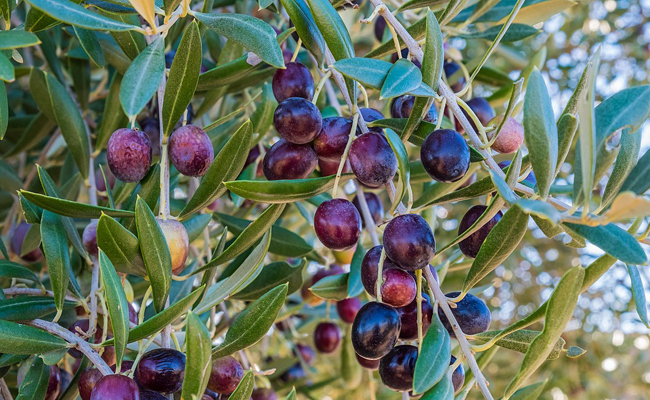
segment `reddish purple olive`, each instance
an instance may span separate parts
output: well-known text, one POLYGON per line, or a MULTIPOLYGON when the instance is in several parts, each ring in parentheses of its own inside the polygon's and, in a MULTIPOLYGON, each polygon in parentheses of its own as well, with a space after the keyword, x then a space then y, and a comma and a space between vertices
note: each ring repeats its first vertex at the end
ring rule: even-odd
POLYGON ((126 128, 122 128, 115 131, 111 136, 107 145, 107 161, 110 169, 116 178, 124 182, 138 182, 144 178, 148 172, 151 166, 152 156, 152 150, 151 143, 146 134, 141 131, 126 128))
MULTIPOLYGON (((318 164, 321 172, 321 176, 329 176, 338 174, 338 169, 340 164, 340 160, 335 162, 319 159, 318 164)), ((342 174, 350 172, 349 163, 346 162, 341 172, 342 174)))
MULTIPOLYGON (((456 303, 456 307, 450 309, 463 333, 473 335, 488 331, 491 321, 491 313, 485 302, 471 294, 467 294, 460 302, 456 303)), ((440 307, 438 313, 440 320, 447 330, 451 337, 455 337, 453 330, 446 316, 440 307)), ((452 292, 445 295, 450 298, 458 297, 461 292, 452 292)))
MULTIPOLYGON (((452 382, 454 389, 454 393, 457 394, 461 390, 465 380, 465 374, 463 366, 461 362, 452 374, 452 382)), ((456 362, 456 358, 452 354, 450 361, 450 366, 456 362)))
POLYGON ((296 144, 306 144, 311 142, 318 136, 321 131, 322 125, 322 117, 318 108, 307 99, 296 97, 291 97, 281 102, 275 110, 273 118, 273 124, 280 136, 289 142, 296 144))
POLYGON ((172 264, 172 273, 175 275, 179 275, 185 268, 185 263, 188 255, 189 245, 189 240, 186 228, 182 223, 177 220, 171 219, 163 219, 157 218, 158 223, 167 243, 170 252, 172 264))
POLYGON ((289 98, 295 97, 304 99, 311 101, 313 97, 315 88, 313 78, 308 68, 304 65, 298 62, 290 62, 285 64, 286 69, 277 69, 273 77, 272 84, 273 92, 278 104, 289 98))
POLYGON ((455 79, 452 80, 451 78, 456 72, 460 70, 460 66, 457 62, 453 61, 445 61, 443 66, 444 72, 448 82, 455 82, 450 84, 450 88, 455 92, 460 92, 463 88, 465 86, 466 80, 463 74, 460 73, 457 80, 455 79))
MULTIPOLYGON (((415 96, 405 95, 395 99, 391 104, 391 115, 395 118, 409 118, 412 112, 415 100, 415 96)), ((436 125, 438 118, 438 112, 433 103, 423 118, 423 121, 431 123, 436 125)))
MULTIPOLYGON (((524 142, 524 126, 512 117, 509 117, 504 123, 502 129, 491 147, 494 150, 503 154, 508 154, 516 152, 524 142)), ((495 128, 486 134, 490 140, 495 136, 496 130, 503 120, 503 116, 497 116, 487 123, 495 128)))
POLYGON ((362 305, 360 299, 353 297, 338 301, 336 305, 337 311, 342 321, 349 324, 353 323, 356 316, 358 312, 362 305))
MULTIPOLYGON (((376 295, 376 284, 378 272, 378 266, 380 259, 383 246, 379 245, 368 250, 363 258, 361 266, 361 277, 362 283, 366 291, 373 297, 376 295)), ((395 269, 399 267, 389 259, 385 257, 382 270, 395 269)))
MULTIPOLYGON (((481 97, 475 97, 466 102, 469 107, 474 113, 477 117, 483 126, 487 126, 490 120, 492 120, 496 115, 495 111, 486 99, 481 97)), ((477 128, 473 120, 472 120, 464 109, 463 112, 467 118, 473 128, 475 132, 478 132, 477 128)), ((458 119, 456 119, 456 128, 458 132, 464 132, 464 130, 460 124, 458 119)))
POLYGON ((394 348, 380 361, 379 370, 379 374, 382 381, 389 389, 402 392, 413 390, 413 381, 415 365, 418 354, 418 347, 410 345, 401 345, 394 348))
POLYGON ((361 218, 357 210, 352 203, 344 199, 337 198, 320 203, 314 215, 314 227, 316 234, 321 242, 330 249, 338 251, 346 250, 354 246, 359 239, 361 231, 361 218))
POLYGON ((377 370, 379 367, 380 361, 379 359, 375 360, 372 360, 366 359, 362 357, 355 353, 358 363, 364 368, 370 370, 377 370))
POLYGON ((374 34, 378 41, 381 42, 383 41, 383 36, 387 26, 386 20, 381 16, 377 16, 374 27, 374 34))
POLYGON ((208 388, 213 391, 220 394, 229 394, 233 392, 243 377, 244 373, 242 366, 236 359, 230 356, 215 359, 212 363, 211 371, 208 383, 208 388))
MULTIPOLYGON (((459 243, 459 247, 465 256, 472 258, 475 258, 488 235, 494 227, 502 218, 502 213, 500 211, 488 221, 483 226, 459 243)), ((479 218, 485 211, 488 207, 481 205, 477 205, 470 208, 463 217, 459 225, 458 235, 460 235, 469 229, 479 218)))
POLYGON ((123 375, 117 375, 116 374, 103 376, 96 384, 91 395, 90 400, 141 400, 139 388, 135 381, 123 375))
POLYGON ((341 117, 329 117, 323 119, 320 133, 314 142, 314 149, 320 160, 335 162, 340 162, 344 152, 352 127, 352 120, 341 117))
POLYGON ((86 251, 92 256, 97 257, 98 253, 97 238, 97 230, 98 220, 92 220, 84 229, 82 236, 83 245, 86 251))
MULTIPOLYGON (((532 188, 536 187, 536 178, 533 171, 531 170, 527 176, 521 181, 521 183, 532 188)), ((498 165, 503 171, 507 173, 508 170, 511 163, 510 159, 499 163, 498 164, 498 165)))
POLYGON ((110 168, 106 168, 104 165, 103 171, 106 176, 106 180, 105 180, 101 170, 98 167, 95 171, 95 183, 97 191, 102 192, 106 192, 107 188, 106 185, 106 181, 108 181, 110 188, 113 189, 116 181, 115 177, 111 171, 110 168))
POLYGON ((400 318, 396 310, 392 307, 388 305, 376 302, 368 302, 358 312, 352 327, 351 336, 352 341, 355 352, 362 357, 369 360, 376 360, 386 356, 396 344, 401 326, 400 318))
MULTIPOLYGON (((399 338, 403 340, 412 340, 417 339, 418 335, 417 322, 417 299, 414 299, 411 303, 403 307, 396 308, 401 320, 401 329, 399 338)), ((431 324, 433 313, 433 309, 431 301, 427 294, 423 294, 422 309, 422 325, 423 335, 425 335, 431 324)))
POLYGON ((312 365, 316 358, 316 353, 312 347, 310 346, 298 343, 295 348, 294 351, 299 353, 302 360, 308 365, 312 365))
POLYGON ((214 151, 212 143, 209 137, 203 129, 193 125, 185 125, 175 130, 170 137, 168 146, 169 156, 172 163, 180 173, 186 176, 197 177, 203 176, 206 173, 214 158, 214 151))
POLYGON ((386 226, 383 239, 386 255, 396 264, 403 269, 409 271, 413 271, 423 268, 428 265, 435 254, 435 241, 433 233, 427 222, 420 216, 416 214, 403 214, 392 219, 386 226))
POLYGON ((314 334, 314 343, 316 348, 319 352, 327 354, 332 353, 337 350, 341 342, 341 333, 340 328, 336 324, 329 322, 322 322, 317 325, 314 334))
POLYGON ((277 395, 272 389, 266 388, 258 388, 254 390, 253 390, 251 398, 251 400, 278 400, 278 396, 277 395))
POLYGON ((140 387, 146 390, 150 390, 165 394, 175 393, 181 389, 184 377, 185 361, 185 355, 177 350, 165 348, 158 348, 150 351, 144 354, 136 368, 134 376, 140 387))
POLYGON ((397 159, 391 147, 385 137, 375 132, 370 132, 356 138, 351 145, 349 153, 349 160, 352 170, 359 181, 366 186, 373 188, 377 188, 386 184, 392 180, 396 173, 398 168, 397 159))
POLYGON ((417 290, 417 286, 415 280, 408 272, 398 268, 388 269, 382 270, 383 279, 383 283, 381 287, 382 299, 381 301, 394 307, 401 307, 410 304, 415 298, 417 290))
POLYGON ((462 136, 458 132, 448 129, 442 129, 431 132, 426 138, 422 144, 420 154, 422 163, 425 170, 432 178, 440 182, 454 182, 462 179, 469 169, 470 163, 470 151, 468 145, 462 136))
POLYGON ((15 229, 12 235, 11 242, 11 248, 13 252, 23 260, 27 262, 32 263, 39 261, 43 259, 43 254, 40 248, 38 247, 26 254, 21 257, 21 252, 24 241, 27 234, 31 226, 32 225, 26 222, 21 222, 15 229))
POLYGON ((281 382, 288 383, 299 381, 307 378, 306 373, 301 364, 299 362, 288 368, 279 378, 281 382))
MULTIPOLYGON (((380 111, 373 108, 362 108, 358 111, 360 111, 361 115, 366 123, 370 123, 374 121, 385 119, 385 117, 380 111)), ((368 127, 369 131, 374 132, 381 134, 383 131, 383 129, 379 127, 368 127)), ((357 128, 358 134, 360 133, 360 128, 357 128)))
POLYGON ((94 388, 96 384, 103 376, 99 370, 95 368, 89 368, 81 373, 78 383, 79 394, 82 400, 90 400, 91 395, 94 388))
POLYGON ((293 144, 283 139, 281 139, 272 146, 266 153, 263 162, 263 170, 265 177, 269 180, 296 179, 305 179, 314 171, 318 163, 318 159, 313 149, 308 145, 293 144))
POLYGON ((140 123, 141 130, 146 134, 150 141, 152 149, 152 156, 156 157, 160 155, 160 121, 156 118, 148 117, 143 119, 140 123))
POLYGON ((48 385, 46 393, 44 400, 55 400, 57 397, 61 389, 61 371, 58 366, 54 365, 50 367, 49 372, 49 376, 48 385))
MULTIPOLYGON (((369 210, 373 220, 374 220, 375 224, 379 225, 383 219, 384 213, 383 205, 379 196, 374 193, 370 192, 364 192, 364 196, 369 210)), ((366 228, 365 227, 365 222, 359 201, 357 194, 352 202, 359 212, 362 217, 362 227, 366 228)))

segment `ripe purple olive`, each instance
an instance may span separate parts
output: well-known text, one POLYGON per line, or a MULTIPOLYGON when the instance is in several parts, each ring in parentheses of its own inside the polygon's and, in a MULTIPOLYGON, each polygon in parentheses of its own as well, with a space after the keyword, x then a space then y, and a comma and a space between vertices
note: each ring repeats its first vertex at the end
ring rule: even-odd
POLYGON ((168 146, 169 156, 173 165, 182 174, 186 176, 198 177, 202 176, 206 173, 214 158, 214 151, 212 143, 208 135, 199 127, 192 125, 185 125, 175 130, 170 137, 168 146))
POLYGON ((376 302, 368 302, 359 311, 352 326, 351 337, 355 352, 362 357, 369 360, 376 360, 385 356, 396 344, 401 326, 400 318, 396 310, 392 307, 388 305, 376 302))
POLYGON ((418 354, 418 347, 410 345, 402 345, 394 347, 385 357, 381 359, 379 367, 379 374, 382 381, 389 389, 402 392, 413 390, 413 380, 415 365, 418 354))
MULTIPOLYGON (((487 331, 491 322, 491 313, 485 302, 471 294, 467 294, 460 302, 456 303, 456 307, 451 309, 452 313, 457 321, 463 333, 470 335, 482 333, 487 331)), ((455 337, 453 330, 444 312, 439 307, 438 312, 440 320, 447 330, 451 337, 455 337)), ((445 295, 450 298, 457 297, 461 292, 452 292, 445 295)))
MULTIPOLYGON (((362 108, 358 111, 360 111, 361 115, 366 123, 369 123, 377 120, 381 120, 385 118, 383 114, 380 111, 373 108, 362 108)), ((379 127, 369 127, 369 131, 374 132, 381 134, 383 131, 383 129, 379 127)), ((360 133, 360 129, 358 127, 358 133, 360 133)))
POLYGON ((398 268, 394 268, 390 269, 382 270, 383 279, 383 283, 381 287, 382 301, 383 302, 394 307, 401 307, 410 304, 415 298, 417 290, 417 286, 415 280, 408 272, 398 268))
POLYGON ((144 178, 148 172, 151 166, 152 156, 152 150, 151 143, 146 134, 141 131, 126 128, 122 128, 115 131, 111 136, 107 145, 107 162, 112 173, 120 180, 124 182, 138 182, 144 178))
MULTIPOLYGON (((521 183, 532 188, 534 188, 536 184, 536 178, 533 171, 530 171, 528 175, 521 181, 521 183)), ((511 163, 510 159, 499 163, 498 164, 498 165, 506 174, 511 163)))
POLYGON ((300 356, 307 365, 310 365, 315 361, 316 357, 316 353, 312 347, 310 346, 298 343, 295 348, 294 351, 295 352, 297 351, 300 355, 300 356))
MULTIPOLYGON (((71 332, 77 335, 82 335, 79 331, 83 332, 85 335, 89 329, 89 319, 79 319, 67 329, 71 332)), ((113 346, 108 346, 103 348, 104 350, 101 356, 104 361, 109 365, 115 364, 116 360, 115 350, 113 346)), ((103 335, 103 331, 101 327, 97 325, 94 337, 94 343, 101 343, 103 335)), ((70 348, 67 352, 73 357, 79 359, 83 357, 83 353, 75 348, 70 348)), ((107 339, 111 339, 113 336, 107 333, 107 339)))
POLYGON ((380 43, 383 39, 384 31, 386 30, 387 24, 385 20, 382 16, 378 16, 375 23, 374 28, 374 34, 377 39, 380 43))
POLYGON ((27 262, 32 263, 39 261, 43 258, 43 253, 38 247, 26 254, 21 257, 21 252, 24 240, 31 226, 32 225, 26 222, 21 222, 15 229, 12 235, 11 242, 11 248, 14 253, 19 256, 23 260, 27 262))
POLYGON ((273 92, 278 104, 289 98, 294 97, 302 98, 311 101, 313 97, 315 88, 313 78, 308 68, 304 65, 298 62, 290 62, 285 64, 286 69, 277 69, 273 77, 272 84, 273 92))
POLYGON ((299 381, 305 379, 307 376, 305 371, 300 363, 296 363, 285 371, 279 378, 281 382, 287 383, 299 381))
POLYGON ((141 388, 154 391, 165 394, 175 393, 181 389, 184 377, 185 361, 185 355, 177 350, 165 348, 158 348, 150 351, 144 354, 136 368, 134 377, 141 388))
MULTIPOLYGON (((465 102, 478 118, 482 125, 487 126, 490 120, 492 120, 496 115, 495 111, 486 99, 481 97, 477 97, 465 102)), ((462 111, 468 119, 475 132, 477 132, 477 128, 473 120, 470 118, 465 110, 462 111)), ((458 132, 464 132, 464 130, 456 118, 456 128, 458 132)))
POLYGON ((92 220, 84 229, 82 236, 83 245, 86 251, 92 256, 97 257, 98 253, 97 238, 97 230, 98 220, 92 220))
MULTIPOLYGON (((370 192, 364 192, 364 196, 369 210, 373 220, 377 225, 380 224, 383 219, 384 213, 383 205, 379 196, 374 193, 370 192)), ((362 217, 362 227, 366 228, 365 227, 365 220, 362 213, 360 204, 359 202, 358 195, 355 195, 352 202, 359 212, 362 217)))
POLYGON ((321 131, 322 125, 322 117, 318 108, 307 99, 296 97, 291 97, 281 102, 275 110, 273 120, 273 124, 280 136, 289 142, 296 144, 304 144, 312 142, 318 136, 321 131))
POLYGON ((329 117, 323 119, 320 133, 314 142, 314 149, 320 160, 335 162, 340 162, 346 146, 352 126, 352 120, 341 117, 329 117))
MULTIPOLYGON (((512 117, 508 117, 494 143, 492 144, 491 148, 499 153, 506 154, 514 153, 524 143, 524 126, 512 117)), ((494 127, 495 129, 489 132, 487 136, 491 140, 496 132, 496 130, 503 119, 503 116, 497 116, 489 121, 488 124, 494 127)))
POLYGON ((314 171, 318 163, 318 159, 313 149, 308 145, 300 145, 291 143, 283 139, 277 142, 266 152, 263 162, 263 170, 265 177, 269 180, 294 179, 305 179, 314 171))
MULTIPOLYGON (((457 394, 461 389, 464 383, 465 379, 465 374, 463 366, 461 362, 452 374, 452 382, 454 389, 454 393, 457 394)), ((452 354, 450 361, 450 366, 456 362, 456 358, 452 354)))
MULTIPOLYGON (((465 256, 472 258, 475 258, 487 236, 494 227, 501 219, 502 214, 500 211, 494 216, 478 230, 460 242, 459 247, 465 256)), ((488 207, 481 205, 477 205, 470 208, 463 217, 459 225, 458 235, 459 235, 468 230, 479 218, 485 211, 488 207)))
POLYGON ((78 388, 80 396, 82 400, 90 400, 91 395, 94 388, 96 384, 103 376, 99 370, 95 368, 89 368, 81 373, 78 383, 78 388))
POLYGON ((361 231, 361 218, 357 210, 352 203, 344 199, 337 198, 320 203, 314 215, 314 227, 316 234, 321 242, 327 247, 333 250, 342 251, 353 247, 359 239, 361 231))
POLYGON ((277 395, 272 389, 266 388, 258 388, 252 391, 251 400, 278 400, 278 396, 277 395))
POLYGON ((55 400, 57 397, 61 389, 61 371, 58 366, 54 365, 49 368, 49 377, 47 391, 44 400, 55 400))
MULTIPOLYGON (((366 291, 373 297, 376 295, 376 284, 378 272, 378 266, 380 259, 383 246, 379 245, 368 250, 363 258, 361 266, 361 277, 362 283, 366 291)), ((385 257, 382 270, 395 269, 399 267, 389 259, 385 257)))
POLYGON ((408 271, 413 271, 423 268, 428 265, 435 254, 435 241, 433 233, 427 222, 420 216, 416 214, 403 214, 392 219, 387 225, 384 231, 384 236, 383 240, 386 254, 390 259, 400 267, 408 271))
POLYGON ((336 307, 339 315, 342 321, 349 324, 353 323, 356 316, 358 312, 362 305, 360 299, 355 297, 351 297, 337 302, 336 307))
MULTIPOLYGON (((399 338, 403 340, 413 340, 418 337, 417 320, 417 299, 414 299, 411 303, 403 307, 396 308, 401 320, 401 329, 399 338)), ((431 301, 427 294, 423 294, 422 309, 422 326, 423 336, 427 331, 431 324, 433 313, 433 309, 431 301)))
POLYGON ((464 139, 458 132, 448 129, 441 129, 432 132, 428 135, 422 144, 420 154, 422 163, 425 170, 432 178, 440 182, 454 182, 462 179, 469 169, 470 163, 470 154, 469 147, 464 139))
POLYGON ((370 370, 377 370, 379 367, 380 361, 379 359, 375 360, 372 360, 366 359, 362 357, 355 353, 358 363, 364 368, 370 370))
POLYGON ((140 400, 167 400, 169 399, 165 396, 159 393, 152 391, 141 390, 140 393, 140 400))
POLYGON ((90 400, 141 400, 139 388, 135 381, 123 375, 117 375, 116 374, 103 376, 96 384, 91 395, 90 400))
POLYGON ((182 223, 177 220, 171 219, 163 219, 157 218, 158 223, 167 243, 170 252, 172 263, 172 273, 175 275, 179 275, 185 268, 185 263, 188 255, 189 243, 188 235, 186 229, 182 223))
POLYGON ((111 172, 110 168, 103 167, 104 174, 107 176, 105 181, 103 173, 98 167, 95 171, 95 182, 97 191, 102 192, 106 192, 107 188, 106 185, 106 181, 107 180, 111 189, 113 189, 115 184, 116 179, 112 172, 111 172))
MULTIPOLYGON (((415 100, 415 96, 405 95, 392 100, 394 101, 391 104, 391 114, 393 118, 409 118, 412 112, 415 100)), ((434 124, 436 124, 438 119, 438 112, 433 103, 423 118, 424 121, 434 124)))
POLYGON ((141 130, 146 134, 150 141, 152 149, 152 156, 156 157, 160 155, 160 124, 158 118, 148 117, 143 119, 140 123, 141 130))
POLYGON ((236 359, 230 356, 226 356, 213 361, 210 375, 208 383, 208 388, 213 391, 220 394, 229 394, 233 392, 243 377, 244 373, 242 366, 236 359))
MULTIPOLYGON (((321 172, 321 176, 327 176, 336 175, 339 167, 340 161, 328 161, 320 159, 319 158, 318 163, 321 172)), ((346 162, 342 170, 342 173, 346 173, 350 172, 349 163, 346 162)))
POLYGON ((373 188, 377 188, 386 184, 392 180, 397 171, 397 159, 393 151, 385 137, 375 132, 370 132, 356 138, 351 145, 349 153, 349 160, 352 170, 359 181, 366 186, 373 188))
POLYGON ((322 353, 328 354, 336 351, 340 344, 341 340, 341 333, 340 328, 336 324, 329 322, 322 322, 317 325, 314 334, 314 343, 317 350, 322 353))
MULTIPOLYGON (((458 71, 460 70, 460 66, 457 62, 453 61, 445 61, 443 67, 445 75, 448 81, 451 81, 451 77, 458 71)), ((464 75, 461 72, 458 78, 453 84, 450 84, 450 88, 455 92, 460 92, 463 88, 466 82, 464 75)))

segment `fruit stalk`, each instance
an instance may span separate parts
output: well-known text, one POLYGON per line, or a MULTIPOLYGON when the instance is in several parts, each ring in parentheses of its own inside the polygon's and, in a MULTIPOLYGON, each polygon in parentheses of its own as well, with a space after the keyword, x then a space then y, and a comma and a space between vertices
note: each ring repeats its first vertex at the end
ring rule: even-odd
POLYGON ((452 328, 459 343, 461 349, 476 379, 478 385, 486 400, 494 400, 487 386, 487 380, 483 375, 477 363, 468 341, 457 322, 444 294, 441 290, 438 283, 429 268, 423 268, 424 272, 431 291, 434 298, 445 314, 452 328))

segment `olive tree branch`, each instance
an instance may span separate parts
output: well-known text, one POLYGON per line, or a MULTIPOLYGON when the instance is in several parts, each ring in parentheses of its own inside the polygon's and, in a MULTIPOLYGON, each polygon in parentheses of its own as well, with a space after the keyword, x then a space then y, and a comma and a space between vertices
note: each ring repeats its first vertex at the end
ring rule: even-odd
POLYGON ((4 379, 0 379, 0 396, 5 400, 13 400, 13 398, 6 383, 4 379))

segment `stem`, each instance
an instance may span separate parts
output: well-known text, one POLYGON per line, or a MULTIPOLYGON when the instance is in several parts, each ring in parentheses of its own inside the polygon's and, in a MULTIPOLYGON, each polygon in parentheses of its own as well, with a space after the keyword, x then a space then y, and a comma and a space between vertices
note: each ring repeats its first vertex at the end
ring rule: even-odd
POLYGON ((487 381, 483 375, 477 363, 468 341, 457 322, 444 294, 440 288, 429 268, 424 268, 424 272, 430 288, 434 297, 446 316, 458 341, 463 354, 467 360, 471 370, 475 377, 483 395, 488 400, 494 400, 487 386, 487 381))
POLYGON ((89 343, 80 338, 73 333, 55 323, 50 322, 38 319, 27 321, 25 324, 39 328, 59 337, 72 344, 90 360, 104 376, 113 374, 111 369, 95 350, 93 350, 89 343))
POLYGON ((382 251, 380 257, 377 270, 376 291, 376 297, 377 301, 381 303, 382 301, 382 297, 381 290, 383 283, 384 279, 383 278, 383 265, 385 261, 386 256, 385 249, 386 248, 382 247, 382 251))
POLYGON ((312 103, 316 104, 320 94, 324 86, 328 80, 331 75, 332 71, 330 68, 324 75, 322 75, 317 87, 315 91, 312 99, 312 103))
MULTIPOLYGON (((396 203, 395 202, 396 190, 393 182, 391 181, 385 185, 387 191, 392 204, 396 203)), ((408 212, 405 206, 400 202, 397 207, 397 211, 398 215, 404 214, 408 212)))
POLYGON ((376 229, 376 224, 371 214, 366 200, 364 191, 362 185, 356 183, 357 189, 357 197, 362 213, 361 213, 365 223, 367 229, 370 235, 373 246, 377 246, 381 244, 378 237, 376 229))
POLYGON ((354 115, 353 121, 351 129, 345 149, 340 161, 334 183, 332 195, 333 198, 336 198, 336 196, 341 175, 346 162, 351 145, 356 135, 355 134, 360 115, 360 112, 356 112, 354 115))
POLYGON ((0 396, 5 400, 13 400, 13 398, 6 383, 4 379, 0 379, 0 396))
POLYGON ((299 39, 297 43, 296 48, 294 52, 290 61, 293 62, 295 61, 300 50, 302 45, 302 41, 299 37, 299 39))
POLYGON ((418 354, 421 353, 421 349, 423 336, 423 324, 422 303, 423 299, 422 294, 422 269, 415 271, 416 276, 417 292, 417 297, 416 295, 417 303, 417 313, 418 347, 418 354))
MULTIPOLYGON (((11 287, 4 290, 4 294, 7 296, 25 295, 44 296, 53 297, 54 295, 52 291, 38 289, 15 287, 11 287)), ((70 301, 76 303, 80 303, 80 300, 75 297, 70 295, 66 295, 65 300, 70 301)))

